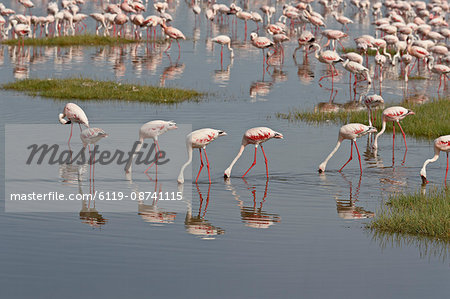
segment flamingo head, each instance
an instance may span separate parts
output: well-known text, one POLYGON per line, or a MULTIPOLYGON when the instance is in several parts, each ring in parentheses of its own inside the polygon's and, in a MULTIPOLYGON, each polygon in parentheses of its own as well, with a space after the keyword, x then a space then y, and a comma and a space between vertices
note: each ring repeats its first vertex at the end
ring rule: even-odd
POLYGON ((219 130, 218 133, 219 138, 221 136, 225 136, 228 134, 224 131, 219 130))
POLYGON ((320 164, 319 167, 318 171, 320 174, 325 172, 326 165, 324 161, 323 163, 320 164))
POLYGON ((276 132, 274 136, 274 138, 281 139, 283 139, 283 135, 280 133, 276 132))
POLYGON ((429 182, 426 177, 426 170, 424 169, 423 168, 420 172, 421 177, 422 181, 422 185, 426 185, 428 182, 429 184, 429 182))
POLYGON ((250 35, 251 40, 253 40, 257 38, 258 37, 257 33, 254 32, 253 31, 250 35))
POLYGON ((171 121, 166 122, 168 123, 168 125, 167 129, 170 130, 178 129, 178 127, 177 127, 175 122, 171 120, 171 121))
POLYGON ((409 110, 408 111, 407 115, 415 115, 415 113, 413 111, 409 110))

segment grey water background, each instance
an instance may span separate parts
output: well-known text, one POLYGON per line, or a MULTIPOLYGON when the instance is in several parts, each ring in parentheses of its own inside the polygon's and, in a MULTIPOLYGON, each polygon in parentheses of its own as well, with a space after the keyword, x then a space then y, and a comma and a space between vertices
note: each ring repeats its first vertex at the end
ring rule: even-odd
MULTIPOLYGON (((167 55, 144 44, 119 47, 24 48, 25 57, 18 57, 13 47, 1 46, 0 75, 3 83, 18 77, 34 78, 79 76, 198 89, 211 94, 200 102, 188 102, 171 106, 111 101, 76 102, 85 110, 93 127, 108 124, 141 124, 154 119, 174 120, 181 124, 192 124, 193 129, 209 127, 225 130, 228 134, 208 145, 213 182, 209 187, 205 170, 198 183, 182 191, 192 193, 192 200, 185 205, 137 205, 134 213, 109 213, 80 206, 80 213, 4 213, 0 213, 1 282, 2 298, 22 298, 167 297, 171 298, 274 297, 337 298, 378 297, 441 298, 448 294, 449 265, 447 244, 433 240, 375 235, 364 228, 385 198, 397 192, 420 190, 419 171, 425 158, 433 156, 431 142, 409 138, 406 160, 402 166, 404 148, 401 139, 397 139, 394 164, 392 160, 392 134, 384 134, 380 140, 378 158, 366 153, 367 137, 358 140, 363 160, 363 175, 359 176, 359 167, 355 158, 340 175, 337 171, 348 158, 350 146, 346 142, 328 165, 326 175, 318 176, 317 167, 335 145, 339 127, 333 124, 316 126, 277 119, 274 114, 294 108, 309 109, 329 99, 331 91, 318 87, 317 80, 327 70, 311 56, 307 65, 298 52, 297 65, 292 58, 295 40, 285 44, 286 59, 283 67, 271 67, 263 75, 261 53, 243 40, 243 26, 239 23, 234 61, 232 65, 225 50, 224 65, 220 66, 220 48, 209 41, 204 18, 196 26, 193 15, 185 3, 181 1, 176 9, 169 11, 175 18, 173 25, 182 30, 189 39, 181 43, 181 56, 179 62, 176 44, 167 55), (259 152, 257 164, 244 181, 240 177, 253 161, 253 150, 248 148, 235 167, 230 182, 223 182, 223 172, 237 152, 244 130, 256 126, 267 126, 284 134, 284 140, 271 140, 264 146, 269 159, 270 180, 266 183, 264 162, 259 152)), ((2 137, 5 124, 55 124, 65 102, 0 90, 2 137)), ((94 188, 106 191, 111 184, 122 191, 159 189, 157 184, 140 171, 133 172, 133 184, 122 173, 97 171, 94 188)), ((43 183, 58 190, 77 190, 77 186, 67 182, 66 173, 55 167, 54 172, 35 181, 35 174, 23 173, 23 191, 31 192, 43 183)), ((388 105, 401 103, 405 94, 401 80, 385 80, 382 93, 388 105)), ((436 97, 438 79, 411 81, 407 93, 436 97)), ((356 19, 350 36, 374 32, 369 20, 347 6, 345 14, 356 19)), ((432 183, 427 189, 442 185, 446 162, 442 157, 427 170, 432 183)), ((335 103, 349 102, 348 76, 340 66, 335 103)), ((198 153, 194 152, 192 172, 195 177, 199 164, 198 153)), ((328 27, 340 28, 328 14, 328 27)), ((85 7, 87 11, 99 9, 93 2, 85 7)), ((82 190, 89 190, 89 183, 83 179, 82 190)), ((0 147, 3 161, 5 156, 4 147, 0 147)), ((2 170, 1 180, 4 187, 5 176, 2 170)), ((343 43, 352 46, 352 38, 343 43)), ((180 144, 180 151, 185 151, 185 144, 180 144)), ((256 26, 249 22, 249 31, 256 26)), ((137 129, 129 134, 138 136, 137 129)), ((1 206, 6 201, 2 193, 1 206)), ((213 35, 221 32, 218 26, 213 35)))

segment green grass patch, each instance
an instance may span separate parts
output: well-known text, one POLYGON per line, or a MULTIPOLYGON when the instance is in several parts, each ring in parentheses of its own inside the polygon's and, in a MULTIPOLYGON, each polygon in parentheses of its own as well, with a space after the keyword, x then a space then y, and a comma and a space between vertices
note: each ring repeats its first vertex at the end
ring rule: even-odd
POLYGON ((450 241, 450 191, 447 189, 433 189, 428 191, 425 195, 418 191, 412 194, 399 194, 391 197, 376 215, 372 222, 368 224, 368 228, 379 232, 396 233, 421 236, 426 236, 443 240, 450 241))
POLYGON ((113 81, 100 81, 83 78, 68 78, 64 79, 25 79, 2 85, 2 89, 20 91, 32 96, 39 96, 51 98, 62 99, 93 100, 120 100, 144 102, 159 104, 173 104, 188 100, 197 100, 205 94, 194 90, 151 86, 134 84, 125 84, 113 81))
MULTIPOLYGON (((353 48, 347 47, 349 48, 341 49, 340 52, 343 53, 347 53, 351 52, 360 53, 358 49, 354 48, 353 48)), ((368 49, 367 53, 369 57, 370 56, 375 56, 377 51, 372 49, 368 49)), ((392 56, 396 54, 396 51, 393 49, 387 49, 386 52, 391 54, 392 56)), ((381 52, 380 54, 382 54, 381 52)))
MULTIPOLYGON (((433 139, 443 135, 447 135, 450 131, 450 100, 446 98, 441 100, 436 99, 421 105, 412 103, 401 103, 403 107, 410 109, 415 112, 415 115, 411 115, 402 120, 401 124, 406 134, 410 136, 433 139)), ((301 111, 297 109, 292 109, 287 113, 277 113, 276 116, 281 119, 286 119, 290 121, 304 121, 312 124, 329 123, 329 122, 342 125, 349 123, 359 123, 368 124, 368 114, 366 109, 359 111, 345 111, 341 110, 337 112, 317 112, 301 111)), ((373 124, 380 130, 382 123, 382 109, 375 111, 376 119, 373 124)), ((388 123, 386 127, 386 131, 392 131, 392 123, 388 123)))
MULTIPOLYGON (((95 35, 91 34, 83 34, 85 35, 65 36, 54 37, 34 38, 28 38, 23 41, 26 46, 59 46, 63 47, 72 46, 103 46, 121 44, 128 44, 141 42, 143 40, 138 40, 118 37, 100 36, 95 35)), ((16 39, 2 41, 2 44, 11 45, 18 45, 18 40, 16 39)), ((164 41, 162 39, 158 39, 154 41, 148 41, 151 42, 161 43, 164 41)))

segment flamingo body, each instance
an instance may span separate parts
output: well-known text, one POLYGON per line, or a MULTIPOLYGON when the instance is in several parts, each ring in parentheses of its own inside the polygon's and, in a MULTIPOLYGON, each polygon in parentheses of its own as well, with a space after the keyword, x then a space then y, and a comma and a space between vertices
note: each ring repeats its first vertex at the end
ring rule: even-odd
MULTIPOLYGON (((355 145, 356 149, 358 153, 359 162, 360 166, 360 171, 362 172, 361 160, 358 148, 356 144, 356 139, 370 133, 374 133, 378 131, 375 127, 367 126, 363 124, 357 123, 352 123, 342 126, 339 131, 338 141, 335 147, 331 153, 327 157, 319 166, 319 173, 323 173, 325 171, 327 163, 339 148, 343 140, 351 140, 351 149, 353 149, 353 142, 355 145)), ((350 159, 341 167, 340 172, 352 159, 352 150, 351 152, 350 159)))
POLYGON ((240 149, 237 155, 231 163, 229 167, 225 170, 224 175, 225 178, 229 178, 231 174, 231 171, 234 165, 240 157, 244 150, 247 145, 251 144, 255 146, 255 157, 254 161, 252 165, 243 176, 244 177, 256 163, 256 157, 257 147, 260 145, 265 158, 266 168, 266 174, 268 179, 268 172, 267 159, 261 144, 273 138, 282 139, 284 135, 271 129, 266 127, 256 127, 247 130, 244 134, 241 145, 240 149))

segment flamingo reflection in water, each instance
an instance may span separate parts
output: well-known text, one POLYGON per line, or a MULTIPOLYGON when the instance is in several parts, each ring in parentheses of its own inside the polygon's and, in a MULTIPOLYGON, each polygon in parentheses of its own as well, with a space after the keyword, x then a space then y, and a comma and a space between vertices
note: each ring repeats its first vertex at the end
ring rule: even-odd
MULTIPOLYGON (((108 219, 104 218, 95 207, 95 201, 90 197, 85 200, 83 196, 83 200, 81 200, 82 207, 79 213, 79 217, 82 222, 83 223, 87 224, 93 228, 100 228, 108 222, 108 219)), ((77 177, 79 192, 80 195, 84 194, 82 190, 82 172, 83 168, 79 166, 77 177)))
POLYGON ((242 201, 236 190, 232 185, 230 180, 226 180, 227 189, 230 190, 233 196, 238 203, 241 213, 241 219, 245 226, 254 228, 258 228, 263 229, 268 228, 274 224, 281 222, 281 217, 277 214, 273 213, 269 213, 263 210, 263 205, 266 201, 268 193, 268 184, 269 180, 266 180, 265 184, 264 193, 260 202, 257 202, 256 186, 252 186, 244 179, 242 179, 246 186, 248 190, 251 190, 253 205, 245 206, 243 199, 242 201))
POLYGON ((96 143, 102 139, 109 136, 102 129, 98 128, 87 128, 81 132, 80 137, 82 141, 83 145, 83 149, 84 151, 88 146, 89 150, 89 154, 90 176, 90 185, 92 181, 92 192, 90 187, 90 189, 91 194, 95 193, 95 184, 94 186, 95 178, 95 151, 96 143), (90 147, 91 143, 94 147, 94 151, 91 152, 90 147))
MULTIPOLYGON (((165 224, 169 224, 174 223, 178 212, 171 211, 167 211, 158 206, 159 201, 159 197, 145 198, 141 198, 138 186, 132 179, 132 172, 126 174, 126 178, 130 184, 130 188, 135 195, 138 202, 138 214, 142 219, 144 221, 149 223, 153 226, 161 226, 165 224), (147 204, 146 202, 151 200, 151 204, 147 204)), ((153 180, 146 172, 146 174, 150 182, 154 182, 154 187, 152 191, 153 194, 163 194, 163 188, 162 183, 158 183, 158 179, 153 180)), ((178 191, 182 193, 182 185, 179 185, 178 191)), ((150 189, 146 187, 146 191, 150 189)))
POLYGON ((207 197, 205 201, 198 185, 196 183, 196 187, 199 197, 199 209, 197 215, 193 215, 191 205, 188 206, 188 210, 186 214, 185 221, 185 228, 187 233, 198 236, 203 239, 207 239, 210 240, 215 239, 215 236, 224 234, 225 232, 222 228, 214 226, 207 221, 205 218, 210 198, 211 184, 208 185, 207 197))
POLYGON ((359 176, 358 184, 354 193, 353 192, 353 185, 351 181, 347 179, 345 175, 342 172, 341 174, 344 180, 348 183, 349 187, 349 200, 339 199, 339 195, 336 195, 336 200, 337 212, 339 217, 345 219, 361 219, 370 218, 374 217, 374 213, 366 210, 362 207, 356 206, 355 202, 358 201, 361 185, 362 175, 359 176))

